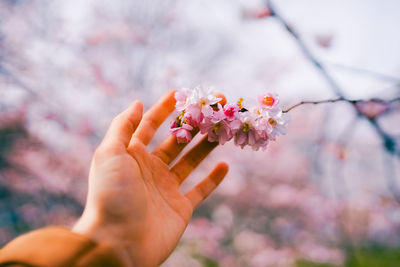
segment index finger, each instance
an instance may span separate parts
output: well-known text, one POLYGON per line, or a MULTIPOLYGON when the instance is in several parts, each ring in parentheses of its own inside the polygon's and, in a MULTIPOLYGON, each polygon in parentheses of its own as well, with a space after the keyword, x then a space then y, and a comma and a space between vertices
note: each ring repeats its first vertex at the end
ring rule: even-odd
POLYGON ((167 93, 149 110, 144 114, 142 119, 137 129, 133 135, 134 138, 136 138, 146 145, 150 143, 157 129, 172 112, 175 108, 175 103, 176 103, 174 95, 176 90, 172 90, 167 93))
POLYGON ((103 144, 119 146, 125 148, 127 147, 131 139, 132 135, 137 127, 141 119, 143 107, 141 101, 134 101, 127 109, 115 117, 111 123, 110 127, 109 127, 103 140, 103 144))

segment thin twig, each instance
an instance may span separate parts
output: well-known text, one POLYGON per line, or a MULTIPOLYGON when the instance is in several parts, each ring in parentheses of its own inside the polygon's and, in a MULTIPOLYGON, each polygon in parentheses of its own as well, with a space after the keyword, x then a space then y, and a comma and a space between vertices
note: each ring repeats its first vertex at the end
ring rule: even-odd
POLYGON ((360 99, 356 100, 352 100, 341 97, 334 99, 330 99, 318 101, 302 101, 290 107, 285 110, 283 110, 283 113, 286 113, 299 106, 307 104, 312 104, 316 105, 317 104, 329 103, 342 102, 340 101, 347 102, 352 104, 368 102, 372 102, 386 104, 390 104, 394 102, 400 101, 400 97, 398 97, 388 100, 386 100, 375 98, 367 100, 362 100, 360 99))
POLYGON ((347 101, 347 100, 341 97, 334 99, 323 100, 319 101, 302 101, 290 107, 285 110, 283 110, 283 113, 286 113, 299 106, 307 104, 314 104, 314 105, 318 104, 327 103, 331 103, 343 101, 347 101))

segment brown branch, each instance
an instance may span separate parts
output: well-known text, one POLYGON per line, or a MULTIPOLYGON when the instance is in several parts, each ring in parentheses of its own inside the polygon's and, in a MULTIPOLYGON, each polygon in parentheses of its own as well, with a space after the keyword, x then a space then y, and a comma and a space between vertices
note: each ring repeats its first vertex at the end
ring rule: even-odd
MULTIPOLYGON (((309 62, 313 64, 320 74, 331 88, 340 98, 344 98, 344 91, 339 84, 334 78, 326 69, 325 67, 317 58, 311 51, 302 38, 295 31, 281 15, 277 12, 272 3, 272 0, 266 0, 267 5, 271 12, 271 16, 273 16, 277 21, 281 23, 286 30, 293 38, 303 53, 304 57, 309 60, 309 62)), ((376 121, 362 113, 360 111, 354 104, 353 106, 357 112, 359 116, 367 119, 382 139, 385 150, 391 154, 395 154, 400 157, 400 150, 397 149, 397 144, 395 139, 384 131, 376 121)))
POLYGON ((299 106, 307 104, 314 104, 312 105, 327 103, 343 102, 347 102, 353 104, 353 105, 358 103, 371 102, 386 104, 388 105, 395 102, 400 101, 400 97, 398 97, 388 100, 386 100, 375 98, 367 100, 360 100, 362 99, 357 100, 353 100, 347 99, 343 97, 341 97, 334 99, 330 99, 318 101, 302 101, 292 106, 291 106, 285 110, 283 110, 283 113, 286 113, 299 106))
POLYGON ((340 98, 332 99, 317 101, 302 101, 294 105, 293 105, 285 110, 283 110, 283 113, 286 113, 299 106, 307 104, 312 104, 316 105, 317 104, 328 103, 332 103, 342 101, 346 101, 346 99, 339 97, 340 98))

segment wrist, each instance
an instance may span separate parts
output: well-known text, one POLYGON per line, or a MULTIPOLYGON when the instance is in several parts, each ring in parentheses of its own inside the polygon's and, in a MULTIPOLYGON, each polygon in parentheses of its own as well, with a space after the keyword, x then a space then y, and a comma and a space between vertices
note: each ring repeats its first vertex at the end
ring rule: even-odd
POLYGON ((88 238, 94 242, 105 245, 115 252, 115 253, 123 265, 127 267, 134 267, 128 248, 122 244, 117 240, 111 236, 109 231, 103 226, 100 223, 94 215, 89 215, 84 213, 84 215, 82 215, 71 229, 72 232, 82 235, 88 238))

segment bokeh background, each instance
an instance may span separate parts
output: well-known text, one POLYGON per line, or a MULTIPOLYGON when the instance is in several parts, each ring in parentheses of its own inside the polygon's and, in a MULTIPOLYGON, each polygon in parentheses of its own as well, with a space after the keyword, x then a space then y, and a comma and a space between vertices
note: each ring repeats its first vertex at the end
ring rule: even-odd
MULTIPOLYGON (((400 2, 395 0, 277 0, 270 2, 258 0, 174 0, 125 1, 85 0, 0 0, 0 244, 3 245, 14 237, 29 230, 52 224, 71 226, 82 212, 87 188, 87 174, 92 153, 101 140, 112 118, 136 99, 141 99, 147 108, 169 89, 202 85, 212 86, 233 102, 242 97, 255 100, 258 93, 278 92, 283 107, 287 108, 303 100, 315 101, 343 97, 350 100, 364 100, 356 104, 347 101, 315 105, 302 105, 290 111, 291 120, 288 134, 269 146, 265 152, 240 149, 231 144, 218 147, 182 187, 183 192, 199 181, 211 168, 214 163, 222 159, 230 163, 230 172, 220 187, 196 212, 178 247, 163 266, 255 266, 400 266, 400 102, 400 34, 400 2), (377 98, 384 101, 367 101, 377 98)), ((167 122, 158 133, 149 150, 168 135, 167 122)))

